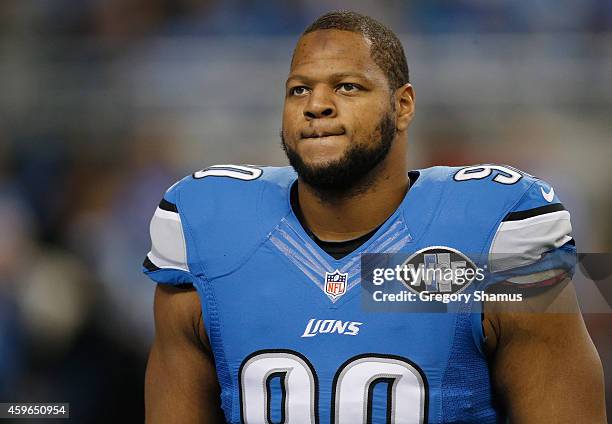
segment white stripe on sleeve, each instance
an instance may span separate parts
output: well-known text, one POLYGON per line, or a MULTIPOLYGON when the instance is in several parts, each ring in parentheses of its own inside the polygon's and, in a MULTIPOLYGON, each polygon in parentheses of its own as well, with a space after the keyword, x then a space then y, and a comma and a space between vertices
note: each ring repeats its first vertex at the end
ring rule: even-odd
POLYGON ((186 245, 180 215, 174 212, 163 210, 158 207, 150 223, 150 232, 152 243, 151 251, 147 255, 150 261, 159 268, 170 268, 177 269, 189 272, 189 268, 187 262, 186 245))
POLYGON ((499 272, 531 264, 541 259, 543 253, 561 246, 571 240, 570 234, 571 230, 570 214, 567 210, 563 210, 514 221, 505 221, 501 223, 495 235, 491 246, 489 259, 491 272, 499 272))

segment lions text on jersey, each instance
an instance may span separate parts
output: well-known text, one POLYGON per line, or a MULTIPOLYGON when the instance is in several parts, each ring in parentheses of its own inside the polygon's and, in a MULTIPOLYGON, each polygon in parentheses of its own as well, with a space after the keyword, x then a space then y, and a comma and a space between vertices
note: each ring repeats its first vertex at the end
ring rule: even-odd
MULTIPOLYGON (((490 165, 461 168, 437 167, 410 172, 414 183, 397 209, 370 239, 353 252, 337 261, 320 248, 307 234, 290 206, 290 191, 297 177, 291 168, 216 165, 179 181, 168 190, 151 220, 152 247, 145 260, 143 272, 159 284, 194 284, 200 297, 205 326, 213 351, 226 421, 233 423, 402 423, 497 422, 499 418, 494 405, 486 357, 483 352, 483 336, 479 302, 469 303, 461 313, 372 313, 363 309, 360 297, 360 259, 363 253, 415 253, 432 246, 443 246, 467 259, 472 255, 490 255, 489 268, 501 272, 528 266, 556 251, 574 253, 569 216, 548 184, 512 168, 490 165)), ((533 283, 528 279, 516 279, 516 284, 533 283)))

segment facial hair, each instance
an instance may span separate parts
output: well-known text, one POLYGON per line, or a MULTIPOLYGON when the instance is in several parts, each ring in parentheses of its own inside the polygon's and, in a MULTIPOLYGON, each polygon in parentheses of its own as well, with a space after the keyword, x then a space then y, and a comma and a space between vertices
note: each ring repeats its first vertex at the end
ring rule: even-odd
POLYGON ((300 179, 314 189, 318 197, 324 201, 350 197, 366 191, 373 183, 375 179, 374 170, 388 155, 396 133, 396 128, 392 115, 388 112, 381 119, 377 126, 373 137, 380 138, 377 142, 356 142, 349 147, 341 158, 337 160, 314 166, 305 163, 296 151, 285 143, 283 131, 281 131, 281 144, 290 164, 294 168, 300 179))

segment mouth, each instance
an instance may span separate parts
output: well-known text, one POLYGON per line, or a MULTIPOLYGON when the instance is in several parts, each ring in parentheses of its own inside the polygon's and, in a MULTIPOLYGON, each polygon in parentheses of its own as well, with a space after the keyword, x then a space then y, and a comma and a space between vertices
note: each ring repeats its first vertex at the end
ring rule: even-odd
POLYGON ((302 132, 301 139, 322 139, 339 136, 346 134, 344 130, 335 130, 331 131, 323 130, 309 130, 302 132))

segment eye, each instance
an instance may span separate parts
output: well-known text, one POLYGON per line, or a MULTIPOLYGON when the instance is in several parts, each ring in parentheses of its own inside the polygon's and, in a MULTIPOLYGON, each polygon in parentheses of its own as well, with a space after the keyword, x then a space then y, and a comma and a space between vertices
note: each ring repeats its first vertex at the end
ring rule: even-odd
POLYGON ((338 90, 345 93, 352 93, 357 91, 361 88, 359 85, 352 83, 343 83, 338 86, 338 90))
POLYGON ((303 86, 297 86, 289 89, 289 94, 293 96, 302 96, 306 94, 307 94, 308 90, 307 87, 303 86))

